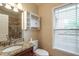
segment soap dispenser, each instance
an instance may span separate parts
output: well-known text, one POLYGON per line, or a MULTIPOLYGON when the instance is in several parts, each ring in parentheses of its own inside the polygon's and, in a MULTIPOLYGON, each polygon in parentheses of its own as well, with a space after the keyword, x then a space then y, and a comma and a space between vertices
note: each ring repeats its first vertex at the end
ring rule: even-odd
POLYGON ((32 44, 33 42, 32 38, 31 37, 29 43, 32 44))

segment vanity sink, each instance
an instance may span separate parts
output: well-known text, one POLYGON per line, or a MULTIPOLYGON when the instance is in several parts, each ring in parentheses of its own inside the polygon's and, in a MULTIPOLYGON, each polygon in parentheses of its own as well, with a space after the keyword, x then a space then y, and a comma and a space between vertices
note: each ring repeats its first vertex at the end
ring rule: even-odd
POLYGON ((22 46, 12 46, 10 47, 9 47, 3 50, 2 52, 11 52, 22 48, 22 46))

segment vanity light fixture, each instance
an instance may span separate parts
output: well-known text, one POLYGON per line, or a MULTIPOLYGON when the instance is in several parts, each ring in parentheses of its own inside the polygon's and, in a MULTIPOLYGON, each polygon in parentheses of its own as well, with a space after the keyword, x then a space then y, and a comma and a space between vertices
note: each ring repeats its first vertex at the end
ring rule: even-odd
POLYGON ((22 11, 21 10, 22 7, 21 4, 16 4, 11 3, 13 4, 7 3, 0 3, 0 6, 4 6, 5 8, 10 9, 16 12, 22 11), (17 6, 19 5, 19 7, 17 6), (21 8, 20 9, 20 7, 21 7, 21 8))
POLYGON ((0 2, 0 6, 3 6, 2 2, 1 4, 0 2))
POLYGON ((9 9, 12 9, 10 5, 8 4, 7 5, 6 3, 5 8, 9 9))

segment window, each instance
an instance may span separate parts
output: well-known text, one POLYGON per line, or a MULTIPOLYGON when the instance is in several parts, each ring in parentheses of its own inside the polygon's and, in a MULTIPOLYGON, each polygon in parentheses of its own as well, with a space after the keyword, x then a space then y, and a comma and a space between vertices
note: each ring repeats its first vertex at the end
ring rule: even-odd
POLYGON ((57 8, 56 8, 54 12, 55 14, 55 24, 54 29, 55 35, 55 39, 54 42, 55 40, 54 44, 54 48, 62 50, 76 54, 78 54, 79 56, 79 4, 68 4, 61 7, 57 8))

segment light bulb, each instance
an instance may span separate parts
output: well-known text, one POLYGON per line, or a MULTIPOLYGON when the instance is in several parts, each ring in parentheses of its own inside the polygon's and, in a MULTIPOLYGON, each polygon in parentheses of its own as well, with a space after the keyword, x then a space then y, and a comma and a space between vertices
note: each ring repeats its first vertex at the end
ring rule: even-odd
POLYGON ((13 11, 18 12, 18 9, 16 8, 14 8, 13 11))
POLYGON ((1 4, 0 2, 0 6, 3 6, 2 2, 1 4))
POLYGON ((5 8, 10 9, 12 9, 10 5, 6 4, 5 7, 5 8))
POLYGON ((22 9, 22 4, 18 3, 17 5, 17 9, 18 7, 21 11, 22 9))

